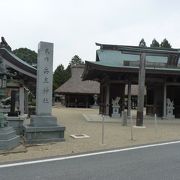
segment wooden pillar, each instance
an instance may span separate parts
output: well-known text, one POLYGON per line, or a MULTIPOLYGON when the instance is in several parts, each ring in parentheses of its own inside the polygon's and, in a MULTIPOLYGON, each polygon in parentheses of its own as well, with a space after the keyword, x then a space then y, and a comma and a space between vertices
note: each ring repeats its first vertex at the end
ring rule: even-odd
POLYGON ((136 126, 143 126, 143 117, 144 101, 144 96, 145 80, 145 63, 146 55, 145 53, 141 53, 140 56, 140 63, 139 72, 138 87, 138 104, 137 111, 136 126))
POLYGON ((66 95, 67 103, 66 107, 69 107, 69 95, 66 95))
POLYGON ((131 83, 129 80, 128 85, 128 109, 127 114, 130 118, 131 112, 131 83))
POLYGON ((89 105, 88 100, 89 99, 87 94, 85 98, 86 102, 86 107, 87 109, 89 105))
POLYGON ((99 94, 100 98, 99 110, 99 114, 103 114, 103 97, 102 84, 100 82, 100 96, 99 94))
POLYGON ((17 112, 15 112, 16 96, 16 90, 11 90, 11 104, 10 113, 9 111, 8 116, 18 116, 17 112))
POLYGON ((121 115, 123 110, 124 112, 125 108, 125 84, 120 85, 122 86, 122 94, 120 94, 121 99, 122 97, 122 102, 121 107, 122 105, 121 113, 121 115))
POLYGON ((24 87, 20 87, 19 90, 19 106, 20 114, 23 115, 24 115, 24 87))
POLYGON ((110 90, 110 86, 111 85, 107 84, 106 89, 106 113, 104 114, 109 115, 109 104, 110 90))
POLYGON ((167 86, 165 82, 164 85, 163 91, 164 89, 163 98, 163 118, 166 118, 167 114, 166 109, 166 105, 167 91, 167 86))
POLYGON ((25 95, 24 99, 25 97, 24 102, 25 107, 24 108, 25 114, 28 114, 28 108, 29 110, 28 105, 28 91, 26 89, 24 95, 25 93, 25 95))

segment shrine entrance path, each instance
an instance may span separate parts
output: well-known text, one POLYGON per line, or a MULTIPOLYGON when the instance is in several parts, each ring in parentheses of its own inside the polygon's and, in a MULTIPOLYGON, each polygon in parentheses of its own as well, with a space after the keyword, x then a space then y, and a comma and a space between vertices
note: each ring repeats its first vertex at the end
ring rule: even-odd
MULTIPOLYGON (((71 155, 96 151, 120 148, 124 148, 139 145, 156 143, 163 142, 180 140, 180 119, 163 120, 158 118, 157 120, 157 124, 154 123, 154 117, 145 117, 144 124, 145 128, 132 128, 133 136, 133 141, 131 134, 130 119, 127 126, 122 126, 121 121, 117 122, 105 122, 104 127, 104 144, 102 144, 102 129, 101 116, 98 115, 98 109, 69 108, 67 108, 60 106, 55 106, 53 109, 53 115, 57 117, 59 124, 63 124, 66 128, 65 135, 65 142, 49 143, 46 144, 28 145, 25 146, 26 151, 16 151, 20 153, 0 154, 0 160, 1 164, 7 162, 19 161, 24 160, 30 160, 42 158, 47 158, 57 156, 71 155), (84 115, 93 117, 100 117, 99 121, 91 122, 92 121, 87 121, 84 115), (88 136, 85 138, 72 138, 71 135, 76 135, 80 137, 84 134, 88 136)), ((136 112, 134 110, 133 115, 133 123, 135 126, 135 116, 136 112)))

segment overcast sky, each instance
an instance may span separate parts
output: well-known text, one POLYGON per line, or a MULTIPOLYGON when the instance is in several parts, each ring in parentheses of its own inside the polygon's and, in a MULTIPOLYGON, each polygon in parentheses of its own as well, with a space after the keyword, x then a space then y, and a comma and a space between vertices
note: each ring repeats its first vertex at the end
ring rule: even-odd
POLYGON ((6 40, 13 49, 24 47, 37 51, 38 43, 41 41, 54 42, 54 70, 58 65, 62 64, 66 67, 73 56, 78 55, 82 60, 95 61, 95 53, 98 48, 95 44, 95 42, 111 44, 130 45, 138 45, 140 40, 144 38, 148 46, 151 42, 153 38, 160 42, 166 37, 174 48, 180 48, 180 0, 174 0, 114 0, 0 0, 0 36, 4 36, 6 40))

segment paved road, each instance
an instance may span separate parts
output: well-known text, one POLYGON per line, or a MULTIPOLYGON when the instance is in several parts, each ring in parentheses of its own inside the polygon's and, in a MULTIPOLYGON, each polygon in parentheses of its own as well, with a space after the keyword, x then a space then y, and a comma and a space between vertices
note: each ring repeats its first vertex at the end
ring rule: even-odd
POLYGON ((17 166, 0 168, 0 180, 143 180, 141 179, 150 180, 180 180, 180 145, 179 143, 173 144, 132 150, 91 156, 75 158, 57 161, 17 166))

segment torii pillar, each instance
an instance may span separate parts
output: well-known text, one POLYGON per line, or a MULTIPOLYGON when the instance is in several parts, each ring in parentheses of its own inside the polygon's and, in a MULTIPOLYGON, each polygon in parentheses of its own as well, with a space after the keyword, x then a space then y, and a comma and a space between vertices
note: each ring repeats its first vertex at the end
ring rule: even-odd
POLYGON ((144 52, 140 54, 140 60, 139 71, 138 86, 138 104, 137 111, 136 126, 143 126, 143 118, 144 102, 144 97, 145 81, 145 65, 146 59, 146 55, 144 52))

